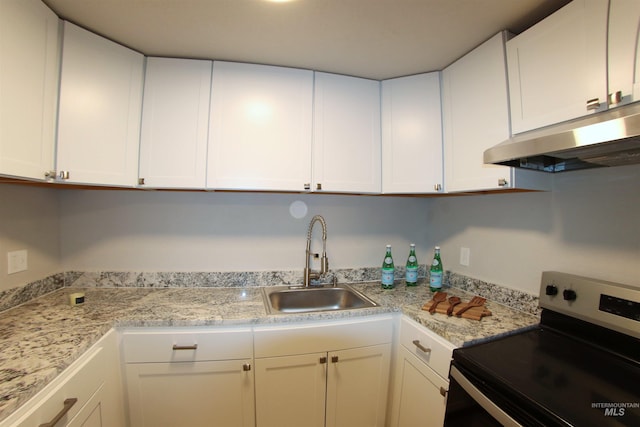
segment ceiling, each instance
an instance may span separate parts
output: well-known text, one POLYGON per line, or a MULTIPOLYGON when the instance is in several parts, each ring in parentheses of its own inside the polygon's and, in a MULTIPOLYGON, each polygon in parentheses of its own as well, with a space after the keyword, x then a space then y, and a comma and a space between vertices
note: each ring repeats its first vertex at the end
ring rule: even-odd
POLYGON ((159 56, 212 59, 286 66, 378 79, 383 79, 442 69, 502 29, 507 29, 517 34, 565 4, 569 0, 297 0, 276 2, 263 0, 42 0, 61 17, 150 56, 159 56))

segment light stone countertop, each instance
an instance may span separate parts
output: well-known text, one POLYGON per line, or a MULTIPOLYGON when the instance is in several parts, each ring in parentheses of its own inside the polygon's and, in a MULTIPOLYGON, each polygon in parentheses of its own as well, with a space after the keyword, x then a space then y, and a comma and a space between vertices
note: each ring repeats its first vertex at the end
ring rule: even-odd
MULTIPOLYGON (((494 314, 479 321, 434 314, 421 310, 422 305, 431 299, 431 294, 423 284, 413 289, 400 284, 395 290, 384 290, 376 283, 360 283, 351 285, 378 303, 379 307, 353 310, 292 314, 267 315, 260 288, 106 288, 83 288, 85 304, 70 307, 67 296, 79 288, 63 288, 19 306, 0 313, 0 420, 4 419, 45 386, 113 327, 243 325, 336 319, 392 312, 400 312, 418 322, 458 347, 532 327, 540 321, 537 317, 488 300, 486 306, 494 314)), ((447 288, 448 296, 457 295, 466 301, 475 295, 456 288, 447 288)))

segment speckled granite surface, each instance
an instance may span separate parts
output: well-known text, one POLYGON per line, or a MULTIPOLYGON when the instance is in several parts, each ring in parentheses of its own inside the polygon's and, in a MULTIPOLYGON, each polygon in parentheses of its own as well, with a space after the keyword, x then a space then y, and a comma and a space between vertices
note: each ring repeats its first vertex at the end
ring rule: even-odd
MULTIPOLYGON (((392 312, 401 312, 458 346, 513 332, 537 324, 538 317, 492 302, 486 304, 494 315, 479 321, 455 318, 437 314, 433 315, 421 310, 422 305, 432 297, 424 284, 412 289, 399 284, 395 290, 382 290, 377 282, 365 282, 352 285, 380 304, 378 308, 288 315, 267 315, 262 299, 261 290, 257 287, 219 287, 199 288, 169 287, 165 288, 147 287, 116 288, 90 287, 82 289, 86 295, 86 304, 73 307, 68 305, 68 295, 78 288, 63 288, 14 308, 0 313, 0 345, 3 350, 0 354, 0 419, 4 419, 43 387, 85 351, 112 327, 135 326, 182 326, 277 323, 350 317, 392 312)), ((447 292, 468 299, 474 295, 461 289, 451 288, 447 292)))

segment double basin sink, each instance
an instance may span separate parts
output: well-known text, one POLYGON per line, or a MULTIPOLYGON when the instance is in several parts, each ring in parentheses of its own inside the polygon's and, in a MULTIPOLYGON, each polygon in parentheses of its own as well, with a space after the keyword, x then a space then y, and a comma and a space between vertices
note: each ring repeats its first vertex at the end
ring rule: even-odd
POLYGON ((301 313, 320 311, 326 311, 345 310, 374 307, 379 305, 356 290, 345 284, 333 286, 332 285, 320 286, 301 287, 293 286, 275 286, 262 288, 263 296, 266 308, 269 314, 301 313))

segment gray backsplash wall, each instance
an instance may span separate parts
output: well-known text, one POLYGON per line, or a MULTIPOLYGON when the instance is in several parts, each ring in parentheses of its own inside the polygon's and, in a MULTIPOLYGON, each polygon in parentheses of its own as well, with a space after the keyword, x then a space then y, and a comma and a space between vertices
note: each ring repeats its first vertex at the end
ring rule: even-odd
MULTIPOLYGON (((640 286, 640 166, 595 170, 556 175, 554 192, 487 195, 435 198, 384 197, 290 194, 84 190, 59 190, 7 184, 0 185, 0 285, 0 291, 25 285, 57 273, 70 271, 195 272, 302 271, 307 228, 311 215, 324 214, 328 224, 328 251, 331 269, 378 268, 386 243, 392 244, 397 265, 405 262, 409 242, 417 243, 419 262, 429 264, 433 245, 442 245, 445 269, 464 276, 537 295, 541 271, 555 269, 640 286), (7 276, 6 251, 29 249, 29 271, 7 276), (306 202, 310 210, 304 219, 295 219, 289 213, 289 205, 298 199, 306 202), (471 248, 470 266, 466 267, 459 264, 460 247, 471 248)), ((320 230, 315 229, 313 250, 318 251, 320 230)))
POLYGON ((24 185, 18 185, 0 184, 0 292, 9 289, 44 279, 51 275, 61 271, 59 246, 60 242, 59 226, 60 222, 58 196, 55 190, 24 185), (7 253, 15 250, 27 250, 28 255, 27 270, 9 275, 7 271, 7 253))
POLYGON ((446 268, 467 276, 534 294, 538 293, 541 271, 555 270, 628 284, 640 288, 640 165, 627 167, 598 169, 558 174, 554 176, 554 192, 526 193, 432 199, 426 217, 428 233, 428 246, 439 244, 443 247, 443 262, 446 268), (470 265, 466 267, 459 264, 460 247, 471 248, 470 265))

